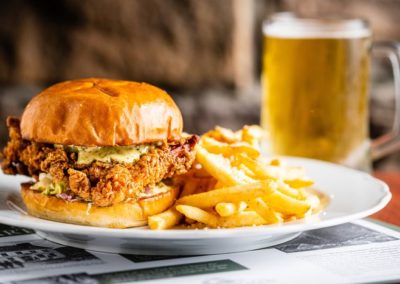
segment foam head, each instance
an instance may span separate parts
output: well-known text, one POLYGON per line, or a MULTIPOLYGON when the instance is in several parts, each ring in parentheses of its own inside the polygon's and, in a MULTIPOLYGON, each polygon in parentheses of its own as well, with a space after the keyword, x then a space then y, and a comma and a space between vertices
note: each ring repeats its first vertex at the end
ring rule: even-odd
POLYGON ((371 34, 368 23, 361 19, 328 18, 304 18, 298 17, 291 13, 278 13, 263 24, 263 33, 267 36, 285 38, 354 38, 369 37, 371 34))

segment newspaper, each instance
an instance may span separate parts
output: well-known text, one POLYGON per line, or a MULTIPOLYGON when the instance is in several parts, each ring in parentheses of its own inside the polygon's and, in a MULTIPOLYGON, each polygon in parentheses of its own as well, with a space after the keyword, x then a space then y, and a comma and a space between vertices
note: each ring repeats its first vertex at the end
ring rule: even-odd
POLYGON ((153 283, 183 283, 226 284, 247 283, 251 284, 268 283, 365 283, 400 282, 400 232, 366 220, 360 220, 351 223, 305 232, 289 242, 272 247, 248 252, 203 256, 152 256, 99 253, 60 245, 39 238, 32 230, 0 225, 0 283, 132 283, 138 282, 153 283))

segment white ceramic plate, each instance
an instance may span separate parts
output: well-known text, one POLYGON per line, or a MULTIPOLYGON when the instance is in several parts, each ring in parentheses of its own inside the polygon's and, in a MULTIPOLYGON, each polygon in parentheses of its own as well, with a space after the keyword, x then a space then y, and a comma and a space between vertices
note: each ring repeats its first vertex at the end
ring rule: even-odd
POLYGON ((257 249, 281 243, 296 237, 302 231, 337 225, 370 215, 380 210, 389 202, 391 195, 387 185, 381 181, 365 173, 357 171, 333 164, 314 160, 298 158, 283 158, 288 164, 306 167, 307 175, 316 182, 315 188, 329 195, 331 199, 329 204, 316 220, 309 220, 297 221, 280 225, 273 225, 226 229, 151 231, 145 227, 126 229, 113 229, 66 224, 44 220, 26 215, 23 210, 24 207, 19 196, 19 183, 28 179, 23 177, 7 176, 0 173, 0 223, 35 229, 40 236, 55 242, 87 249, 107 252, 166 255, 189 255, 225 253, 257 249))

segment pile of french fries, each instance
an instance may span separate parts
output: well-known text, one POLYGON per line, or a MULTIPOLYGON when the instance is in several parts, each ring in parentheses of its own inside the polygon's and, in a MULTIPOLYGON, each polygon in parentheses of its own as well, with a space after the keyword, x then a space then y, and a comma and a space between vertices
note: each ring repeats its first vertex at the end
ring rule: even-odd
POLYGON ((202 136, 197 151, 195 164, 188 174, 179 177, 177 182, 181 185, 183 191, 173 207, 157 215, 149 216, 148 223, 150 229, 159 230, 171 228, 179 225, 191 228, 230 228, 234 227, 276 224, 303 218, 313 214, 320 204, 319 197, 305 189, 313 185, 313 181, 306 177, 304 168, 284 165, 281 160, 275 159, 266 162, 260 157, 259 144, 262 132, 258 126, 245 126, 240 130, 235 132, 229 129, 218 127, 202 136))

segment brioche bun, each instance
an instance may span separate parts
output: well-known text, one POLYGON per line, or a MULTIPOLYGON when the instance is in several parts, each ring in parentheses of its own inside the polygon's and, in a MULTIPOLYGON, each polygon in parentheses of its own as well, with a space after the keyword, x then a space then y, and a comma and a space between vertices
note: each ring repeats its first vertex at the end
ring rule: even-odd
POLYGON ((168 94, 162 90, 149 84, 125 81, 93 78, 68 81, 54 85, 46 89, 33 98, 26 107, 21 119, 21 132, 23 138, 31 141, 55 144, 90 146, 120 146, 146 143, 164 140, 174 140, 180 137, 183 125, 181 112, 168 94))
POLYGON ((175 202, 179 189, 170 186, 169 190, 152 196, 140 199, 136 202, 123 202, 107 207, 92 206, 85 202, 75 201, 67 201, 53 196, 45 195, 40 192, 30 189, 31 184, 26 183, 21 185, 21 194, 29 214, 33 216, 54 221, 68 223, 93 226, 113 228, 124 228, 142 226, 147 224, 147 217, 162 212, 168 208, 175 202))

